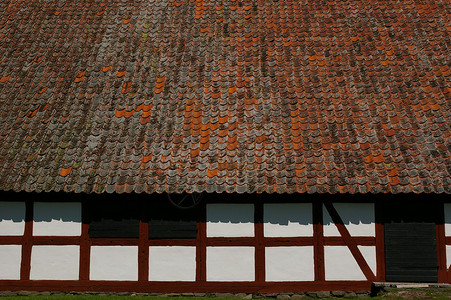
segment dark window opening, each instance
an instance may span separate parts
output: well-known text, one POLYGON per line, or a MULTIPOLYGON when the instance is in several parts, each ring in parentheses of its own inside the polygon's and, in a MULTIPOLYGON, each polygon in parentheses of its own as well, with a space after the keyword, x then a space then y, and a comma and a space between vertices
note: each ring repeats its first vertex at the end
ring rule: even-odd
POLYGON ((88 204, 89 208, 90 219, 89 234, 91 238, 139 238, 139 223, 141 211, 139 203, 133 202, 106 202, 102 201, 88 204))
POLYGON ((151 239, 195 239, 197 236, 197 225, 200 220, 205 207, 203 204, 187 209, 182 209, 175 207, 163 194, 150 200, 141 198, 137 199, 126 199, 121 197, 116 201, 95 201, 86 203, 87 207, 89 227, 89 236, 92 238, 139 238, 139 228, 140 220, 148 223, 148 237, 151 239))
POLYGON ((168 201, 155 201, 149 204, 149 239, 172 239, 176 238, 193 239, 197 237, 197 224, 200 220, 201 212, 203 205, 199 205, 190 209, 181 209, 174 206, 168 201))

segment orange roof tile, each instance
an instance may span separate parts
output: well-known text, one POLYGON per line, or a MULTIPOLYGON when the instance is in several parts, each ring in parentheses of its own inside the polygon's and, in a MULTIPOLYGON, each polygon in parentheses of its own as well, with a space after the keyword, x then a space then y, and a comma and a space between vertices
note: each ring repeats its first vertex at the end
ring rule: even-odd
POLYGON ((89 192, 224 191, 232 192, 343 193, 416 192, 451 193, 451 159, 449 38, 450 24, 445 12, 450 10, 450 3, 436 0, 310 2, 295 0, 263 1, 252 0, 221 2, 204 0, 153 2, 111 1, 94 6, 85 0, 72 0, 62 6, 55 1, 29 0, 12 4, 0 1, 0 18, 2 25, 0 56, 0 190, 89 192), (46 25, 42 26, 42 12, 46 12, 46 25))

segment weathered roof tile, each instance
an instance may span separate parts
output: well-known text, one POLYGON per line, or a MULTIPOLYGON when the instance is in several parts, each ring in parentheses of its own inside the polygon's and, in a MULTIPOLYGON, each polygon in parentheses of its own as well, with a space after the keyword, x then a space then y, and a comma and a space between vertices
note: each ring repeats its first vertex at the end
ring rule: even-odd
POLYGON ((98 2, 75 0, 70 3, 33 1, 0 5, 2 46, 0 52, 0 188, 6 190, 59 190, 81 192, 240 192, 378 193, 385 192, 451 192, 450 167, 451 151, 450 112, 447 102, 450 94, 447 43, 448 20, 444 14, 450 4, 430 0, 419 5, 415 0, 388 2, 375 0, 319 3, 285 0, 273 2, 167 1, 118 1, 98 2))

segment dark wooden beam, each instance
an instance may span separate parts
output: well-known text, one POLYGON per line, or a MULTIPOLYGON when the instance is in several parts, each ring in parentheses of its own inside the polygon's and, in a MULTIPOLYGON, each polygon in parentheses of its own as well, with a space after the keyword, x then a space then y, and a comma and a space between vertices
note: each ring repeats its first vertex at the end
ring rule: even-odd
POLYGON ((321 282, 325 280, 325 275, 324 252, 324 244, 323 221, 323 215, 322 202, 318 201, 313 203, 313 231, 314 237, 313 235, 314 249, 314 259, 315 281, 321 282))
POLYGON ((31 254, 33 239, 33 209, 34 203, 32 200, 28 200, 26 202, 25 222, 25 226, 23 240, 21 257, 21 263, 20 280, 30 280, 31 260, 31 254))

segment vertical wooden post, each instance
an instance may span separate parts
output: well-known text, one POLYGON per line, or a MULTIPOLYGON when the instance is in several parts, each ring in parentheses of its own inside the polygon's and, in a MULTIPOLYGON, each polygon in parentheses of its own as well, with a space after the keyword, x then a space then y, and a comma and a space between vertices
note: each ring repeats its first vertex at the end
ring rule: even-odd
POLYGON ((82 208, 82 228, 80 242, 80 252, 79 279, 83 281, 84 280, 89 280, 90 268, 90 250, 89 227, 90 221, 89 206, 86 201, 81 202, 82 208))
POLYGON ((375 227, 376 249, 376 267, 377 265, 376 274, 376 280, 383 282, 385 281, 385 242, 384 225, 383 206, 383 202, 377 202, 374 204, 375 214, 375 223, 376 221, 375 227))
POLYGON ((23 241, 22 246, 20 280, 30 280, 31 260, 31 255, 33 239, 33 201, 28 200, 24 203, 26 204, 25 219, 25 225, 23 241))
POLYGON ((141 214, 139 224, 138 254, 138 281, 148 281, 149 275, 149 221, 147 216, 149 215, 149 204, 145 201, 141 201, 140 205, 141 209, 141 214))
POLYGON ((445 203, 441 202, 437 204, 436 227, 436 239, 437 255, 438 277, 438 283, 445 283, 449 281, 446 260, 446 245, 445 228, 444 221, 445 223, 444 212, 444 204, 445 203))
POLYGON ((197 232, 196 247, 196 281, 202 283, 206 282, 206 250, 207 239, 206 234, 207 236, 206 229, 206 204, 204 204, 202 210, 201 214, 200 219, 197 224, 198 234, 197 232))
POLYGON ((314 259, 315 281, 325 281, 325 276, 324 253, 324 245, 323 222, 323 205, 321 201, 317 201, 312 203, 313 211, 313 224, 314 246, 314 259))
POLYGON ((264 237, 263 218, 264 220, 263 203, 257 200, 254 204, 254 224, 255 246, 255 282, 265 282, 265 254, 264 237))

